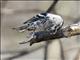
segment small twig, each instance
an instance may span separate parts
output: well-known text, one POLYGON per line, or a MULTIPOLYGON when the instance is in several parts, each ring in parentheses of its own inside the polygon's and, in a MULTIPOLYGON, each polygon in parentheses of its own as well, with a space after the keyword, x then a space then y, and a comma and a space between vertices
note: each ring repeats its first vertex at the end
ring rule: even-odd
POLYGON ((74 60, 80 60, 80 48, 79 50, 74 60))
POLYGON ((55 7, 57 3, 59 0, 54 0, 50 7, 48 8, 46 12, 50 13, 51 12, 57 13, 55 11, 55 7))
POLYGON ((45 46, 43 47, 45 47, 44 50, 45 48, 44 53, 44 60, 49 60, 47 59, 48 57, 48 46, 50 43, 51 42, 47 41, 45 46))
POLYGON ((61 40, 59 40, 60 48, 61 53, 60 57, 61 55, 61 60, 65 60, 64 54, 63 47, 61 40))

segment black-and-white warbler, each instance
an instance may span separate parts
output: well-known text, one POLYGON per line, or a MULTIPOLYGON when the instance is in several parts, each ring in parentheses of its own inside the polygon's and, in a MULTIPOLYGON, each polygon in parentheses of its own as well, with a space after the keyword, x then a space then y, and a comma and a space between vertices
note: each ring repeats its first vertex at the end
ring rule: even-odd
POLYGON ((29 30, 27 31, 37 30, 38 28, 39 32, 41 29, 41 31, 48 30, 54 30, 55 32, 54 33, 58 32, 56 31, 58 30, 62 27, 63 23, 63 18, 62 20, 61 16, 49 13, 42 13, 38 14, 30 19, 23 23, 23 26, 16 28, 17 30, 22 31, 29 30))
MULTIPOLYGON (((16 28, 17 30, 22 31, 28 30, 29 31, 33 31, 38 29, 39 31, 50 31, 51 32, 52 30, 52 34, 58 33, 56 32, 59 31, 63 25, 64 22, 61 16, 49 13, 41 13, 39 14, 38 14, 30 19, 24 22, 23 25, 23 26, 16 28)), ((35 33, 35 32, 32 34, 30 39, 34 39, 34 36, 37 36, 35 35, 40 33, 35 33)), ((31 41, 33 40, 29 41, 27 41, 31 43, 31 45, 36 42, 35 40, 31 41)), ((23 42, 20 44, 24 44, 28 42, 23 42)), ((42 33, 43 32, 41 32, 41 33, 42 33)), ((46 33, 45 32, 45 34, 46 34, 46 33)), ((41 36, 41 35, 40 34, 40 36, 41 36)))

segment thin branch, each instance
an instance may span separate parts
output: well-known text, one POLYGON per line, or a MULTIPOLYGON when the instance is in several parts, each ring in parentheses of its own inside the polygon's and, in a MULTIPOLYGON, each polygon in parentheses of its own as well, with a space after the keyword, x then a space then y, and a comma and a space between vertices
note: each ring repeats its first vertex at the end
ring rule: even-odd
POLYGON ((50 7, 48 8, 46 12, 50 13, 51 12, 57 13, 55 11, 55 7, 59 0, 54 0, 50 7))
POLYGON ((47 41, 45 46, 44 49, 45 47, 44 54, 44 60, 48 60, 48 46, 50 42, 48 41, 47 41))
POLYGON ((74 60, 80 60, 80 48, 79 50, 74 60))
POLYGON ((59 40, 60 48, 61 56, 60 54, 61 60, 65 60, 64 54, 63 47, 61 40, 59 40))

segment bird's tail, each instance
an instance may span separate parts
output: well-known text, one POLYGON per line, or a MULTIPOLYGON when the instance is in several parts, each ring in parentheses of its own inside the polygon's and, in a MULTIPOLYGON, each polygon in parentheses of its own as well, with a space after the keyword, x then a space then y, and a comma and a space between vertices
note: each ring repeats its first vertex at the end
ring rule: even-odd
POLYGON ((24 32, 27 28, 27 26, 25 25, 23 26, 22 26, 15 28, 13 28, 11 29, 16 30, 20 32, 24 32))

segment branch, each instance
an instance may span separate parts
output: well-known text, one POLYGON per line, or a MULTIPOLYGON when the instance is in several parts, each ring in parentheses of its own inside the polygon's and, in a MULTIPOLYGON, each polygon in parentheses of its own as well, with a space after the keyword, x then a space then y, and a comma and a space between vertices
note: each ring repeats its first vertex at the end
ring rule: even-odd
POLYGON ((62 33, 64 34, 63 38, 65 36, 70 37, 71 36, 80 35, 80 22, 77 22, 79 23, 73 24, 71 25, 62 29, 64 31, 62 33))
MULTIPOLYGON (((78 22, 78 23, 70 25, 70 26, 65 27, 58 31, 55 35, 53 33, 55 32, 52 30, 48 31, 44 31, 36 32, 34 33, 33 38, 32 37, 29 41, 31 46, 33 43, 36 43, 44 41, 53 40, 54 39, 58 39, 66 37, 66 38, 69 37, 77 35, 80 35, 80 22, 78 22)), ((24 43, 23 42, 23 44, 24 44, 24 43)))
POLYGON ((59 0, 53 0, 53 2, 49 8, 48 8, 46 12, 51 13, 51 12, 56 13, 55 8, 55 7, 59 0))

